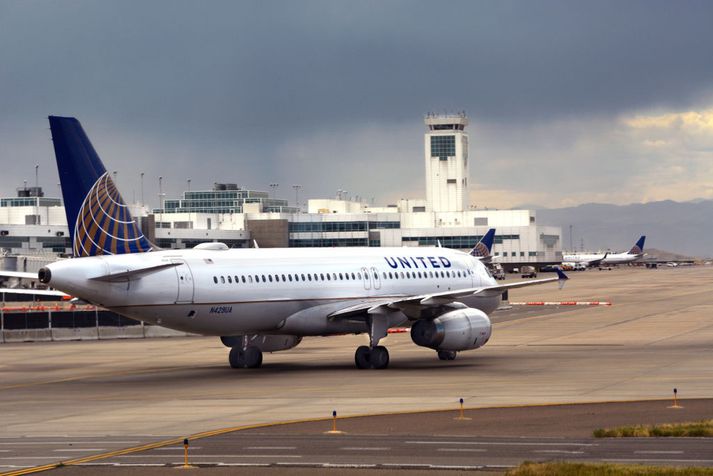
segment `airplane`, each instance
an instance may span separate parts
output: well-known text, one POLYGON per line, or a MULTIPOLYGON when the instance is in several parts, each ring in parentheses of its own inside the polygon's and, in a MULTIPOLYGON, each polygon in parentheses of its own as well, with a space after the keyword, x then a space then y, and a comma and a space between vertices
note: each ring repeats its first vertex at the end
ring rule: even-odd
POLYGON ((613 254, 609 254, 603 261, 604 264, 624 264, 633 262, 644 256, 644 252, 643 252, 646 236, 642 235, 631 249, 627 252, 613 254))
POLYGON ((368 333, 369 344, 357 347, 354 358, 357 369, 385 369, 389 363, 389 351, 379 344, 390 328, 410 323, 413 343, 435 350, 440 360, 454 360, 458 352, 482 347, 491 338, 492 326, 488 314, 498 307, 502 293, 510 289, 558 281, 561 289, 567 276, 560 271, 557 277, 498 285, 480 260, 462 251, 440 248, 251 248, 229 249, 224 243, 204 242, 191 249, 159 249, 142 234, 77 118, 50 116, 49 121, 75 257, 49 264, 38 271, 39 281, 80 299, 131 318, 187 332, 220 337, 223 344, 230 348, 228 360, 232 368, 260 368, 264 353, 285 350, 298 346, 303 337, 368 333))
POLYGON ((570 263, 581 263, 588 267, 593 267, 602 264, 623 264, 630 263, 639 259, 644 256, 643 249, 646 236, 642 235, 631 249, 627 252, 618 253, 590 254, 572 254, 563 256, 563 262, 570 263))
POLYGON ((562 264, 565 266, 569 265, 576 269, 581 266, 582 269, 599 266, 607 257, 609 253, 607 252, 602 255, 600 254, 582 254, 564 255, 562 264))

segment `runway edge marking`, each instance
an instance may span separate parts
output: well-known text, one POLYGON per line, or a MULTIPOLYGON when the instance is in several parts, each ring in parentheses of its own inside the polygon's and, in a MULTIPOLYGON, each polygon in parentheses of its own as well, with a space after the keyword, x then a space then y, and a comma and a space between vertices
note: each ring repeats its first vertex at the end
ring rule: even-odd
MULTIPOLYGON (((59 461, 54 463, 2 473, 0 476, 19 476, 52 470, 64 466, 81 465, 104 459, 150 450, 166 446, 183 443, 184 437, 177 437, 156 442, 73 459, 59 461)), ((261 428, 265 428, 295 424, 331 421, 332 417, 325 417, 311 418, 229 427, 201 432, 186 436, 190 440, 196 440, 229 433, 261 428)), ((613 400, 580 402, 571 402, 501 405, 477 407, 464 407, 464 410, 477 410, 558 406, 569 406, 593 404, 606 404, 669 401, 667 398, 655 398, 653 399, 613 400)), ((427 413, 453 412, 455 408, 445 408, 444 409, 397 411, 340 416, 340 420, 384 416, 407 415, 427 413)))

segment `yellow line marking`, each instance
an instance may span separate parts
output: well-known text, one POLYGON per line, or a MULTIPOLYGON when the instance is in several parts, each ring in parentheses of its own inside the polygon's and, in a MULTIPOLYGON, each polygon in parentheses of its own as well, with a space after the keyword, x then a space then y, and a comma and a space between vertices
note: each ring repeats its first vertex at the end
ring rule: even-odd
MULTIPOLYGON (((3 473, 0 476, 21 476, 34 473, 52 470, 62 466, 85 464, 99 460, 130 454, 183 443, 184 437, 174 438, 146 444, 69 460, 65 460, 50 464, 3 473)), ((333 416, 309 418, 222 428, 196 433, 186 437, 191 441, 240 431, 289 425, 307 423, 333 421, 333 416)), ((655 399, 613 400, 603 401, 575 402, 566 402, 531 404, 519 404, 476 407, 464 407, 464 410, 482 410, 493 409, 543 407, 554 406, 568 406, 602 404, 659 402, 670 401, 670 398, 657 398, 655 399)), ((409 415, 415 414, 449 412, 459 411, 459 407, 455 407, 444 409, 397 411, 391 412, 371 413, 341 416, 338 419, 351 419, 384 416, 409 415)))

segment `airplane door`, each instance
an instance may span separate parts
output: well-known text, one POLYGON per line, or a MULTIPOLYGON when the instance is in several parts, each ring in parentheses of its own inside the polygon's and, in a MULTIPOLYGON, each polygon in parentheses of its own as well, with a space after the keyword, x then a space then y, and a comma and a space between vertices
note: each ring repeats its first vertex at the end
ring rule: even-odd
POLYGON ((375 267, 371 267, 371 273, 373 278, 374 288, 375 289, 380 289, 381 285, 380 278, 379 274, 375 267))
POLYGON ((185 303, 192 303, 194 299, 194 283, 192 274, 190 269, 185 261, 178 259, 172 259, 171 263, 181 263, 174 268, 177 276, 177 283, 178 281, 177 291, 176 304, 185 303))
POLYGON ((363 280, 364 289, 368 290, 371 289, 371 282, 369 274, 369 272, 366 267, 361 267, 361 272, 363 280))

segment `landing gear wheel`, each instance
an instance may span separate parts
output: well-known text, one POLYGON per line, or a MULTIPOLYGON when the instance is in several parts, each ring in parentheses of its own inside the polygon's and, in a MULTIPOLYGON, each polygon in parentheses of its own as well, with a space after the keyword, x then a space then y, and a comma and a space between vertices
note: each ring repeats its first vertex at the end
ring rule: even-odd
POLYGON ((245 357, 244 352, 241 347, 232 347, 229 354, 229 363, 232 368, 244 368, 245 357))
POLYGON ((388 351, 385 347, 381 346, 377 346, 371 350, 371 353, 369 359, 371 364, 374 369, 384 369, 388 367, 389 361, 389 355, 388 351))
POLYGON ((254 346, 249 346, 245 351, 245 368, 258 368, 261 366, 263 358, 262 351, 254 346))
POLYGON ((453 351, 438 351, 437 354, 439 359, 442 360, 447 360, 451 361, 456 359, 457 352, 453 351))
POLYGON ((358 369, 366 369, 371 368, 370 356, 371 352, 370 348, 366 346, 361 346, 356 349, 355 355, 355 363, 358 369))
POLYGON ((241 347, 232 347, 229 356, 229 363, 232 368, 257 368, 261 366, 263 358, 262 353, 258 347, 250 346, 245 349, 241 347))

